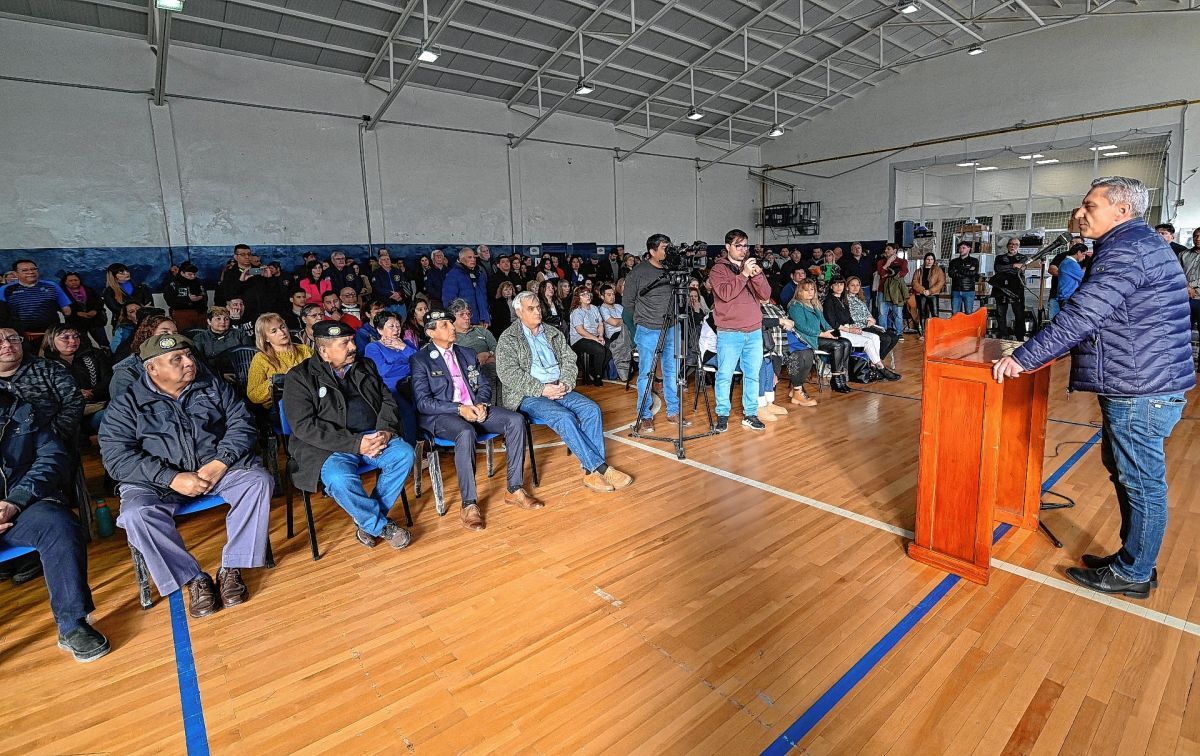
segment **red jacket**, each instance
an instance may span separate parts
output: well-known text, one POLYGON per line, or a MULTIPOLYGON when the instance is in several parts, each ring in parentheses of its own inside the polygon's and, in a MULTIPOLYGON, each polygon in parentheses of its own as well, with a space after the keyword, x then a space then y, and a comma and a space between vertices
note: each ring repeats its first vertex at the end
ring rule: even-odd
MULTIPOLYGON (((906 279, 908 274, 908 263, 904 258, 897 255, 890 269, 894 275, 898 274, 901 279, 906 279)), ((886 257, 880 257, 876 264, 876 271, 880 278, 880 284, 882 287, 882 282, 885 277, 885 271, 886 257)))
POLYGON ((770 299, 770 285, 763 272, 749 279, 723 257, 712 268, 709 279, 715 297, 714 308, 714 322, 718 330, 751 332, 762 328, 762 313, 759 300, 770 299))

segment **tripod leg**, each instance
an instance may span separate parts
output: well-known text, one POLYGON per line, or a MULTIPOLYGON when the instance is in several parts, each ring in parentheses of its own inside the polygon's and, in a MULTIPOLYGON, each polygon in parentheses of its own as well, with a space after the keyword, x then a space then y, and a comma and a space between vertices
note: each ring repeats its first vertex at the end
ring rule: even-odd
POLYGON ((1060 549, 1063 548, 1063 544, 1048 527, 1044 522, 1039 521, 1039 528, 1047 537, 1055 547, 1060 549))

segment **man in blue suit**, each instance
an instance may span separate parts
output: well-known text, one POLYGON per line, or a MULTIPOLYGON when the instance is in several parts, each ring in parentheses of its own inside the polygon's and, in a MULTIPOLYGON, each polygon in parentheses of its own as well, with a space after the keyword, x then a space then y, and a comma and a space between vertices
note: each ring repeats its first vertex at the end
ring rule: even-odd
POLYGON ((503 501, 524 509, 540 509, 544 504, 524 490, 524 464, 526 444, 526 423, 520 413, 491 405, 493 387, 481 372, 475 351, 455 345, 456 333, 453 324, 454 318, 445 310, 431 310, 426 316, 424 326, 431 343, 410 358, 411 382, 420 427, 435 436, 455 442, 455 463, 462 500, 462 521, 467 530, 483 530, 484 524, 478 504, 475 478, 477 434, 482 433, 500 433, 504 436, 507 462, 507 492, 503 501))

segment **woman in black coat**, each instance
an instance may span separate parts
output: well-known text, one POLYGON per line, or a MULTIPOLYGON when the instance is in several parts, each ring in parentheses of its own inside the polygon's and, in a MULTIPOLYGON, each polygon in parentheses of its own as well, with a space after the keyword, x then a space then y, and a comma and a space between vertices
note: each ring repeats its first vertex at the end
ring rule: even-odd
POLYGON ((79 274, 72 271, 63 275, 60 284, 72 301, 69 314, 66 318, 66 323, 78 329, 80 334, 91 339, 96 346, 106 350, 109 346, 109 340, 105 329, 107 318, 102 298, 97 291, 84 285, 79 274))

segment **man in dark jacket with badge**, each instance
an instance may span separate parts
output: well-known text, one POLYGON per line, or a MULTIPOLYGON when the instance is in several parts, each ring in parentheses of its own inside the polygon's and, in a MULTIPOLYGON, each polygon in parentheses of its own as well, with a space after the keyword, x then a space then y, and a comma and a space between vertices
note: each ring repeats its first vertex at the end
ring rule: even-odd
POLYGON ((455 345, 454 316, 444 310, 433 310, 426 315, 424 326, 431 343, 413 355, 410 361, 414 399, 421 427, 436 437, 455 442, 455 461, 462 500, 462 521, 467 530, 482 530, 484 525, 478 504, 475 479, 476 465, 476 445, 478 433, 499 433, 504 435, 507 461, 507 492, 505 502, 523 509, 540 509, 544 504, 523 490, 526 435, 525 419, 517 412, 493 405, 491 381, 482 374, 475 352, 468 348, 455 345))
POLYGON ((1141 181, 1122 177, 1097 178, 1075 214, 1084 238, 1095 239, 1093 263, 1088 274, 1052 323, 1007 357, 994 363, 994 377, 999 381, 1043 366, 1070 350, 1072 354, 1071 389, 1098 393, 1103 422, 1102 457, 1114 485, 1122 516, 1121 549, 1107 556, 1084 554, 1082 567, 1070 567, 1065 573, 1076 583, 1099 592, 1146 598, 1157 583, 1156 563, 1165 533, 1168 506, 1164 443, 1180 419, 1186 402, 1183 394, 1197 384, 1191 358, 1188 295, 1182 271, 1170 247, 1141 219, 1149 204, 1149 192, 1141 181))
POLYGON ((399 498, 414 462, 414 449, 398 437, 399 421, 396 403, 370 359, 358 359, 353 330, 339 321, 323 321, 312 326, 316 354, 288 372, 284 382, 284 412, 292 431, 291 452, 296 464, 293 482, 304 491, 315 491, 320 481, 330 497, 350 514, 357 527, 356 539, 370 549, 382 538, 398 550, 412 542, 408 531, 387 517, 390 510, 399 498), (380 471, 373 493, 368 496, 358 469, 363 465, 380 471))
POLYGON ((146 373, 109 404, 98 436, 102 461, 110 476, 119 483, 120 513, 116 523, 126 531, 130 545, 141 553, 161 596, 166 596, 183 587, 187 587, 190 615, 196 619, 244 602, 249 596, 240 571, 266 565, 268 546, 268 519, 273 480, 255 455, 256 429, 246 405, 228 383, 200 370, 189 339, 170 332, 148 338, 139 351, 146 373), (215 584, 187 550, 174 521, 175 512, 184 504, 206 495, 220 496, 230 507, 226 518, 227 540, 215 584))

